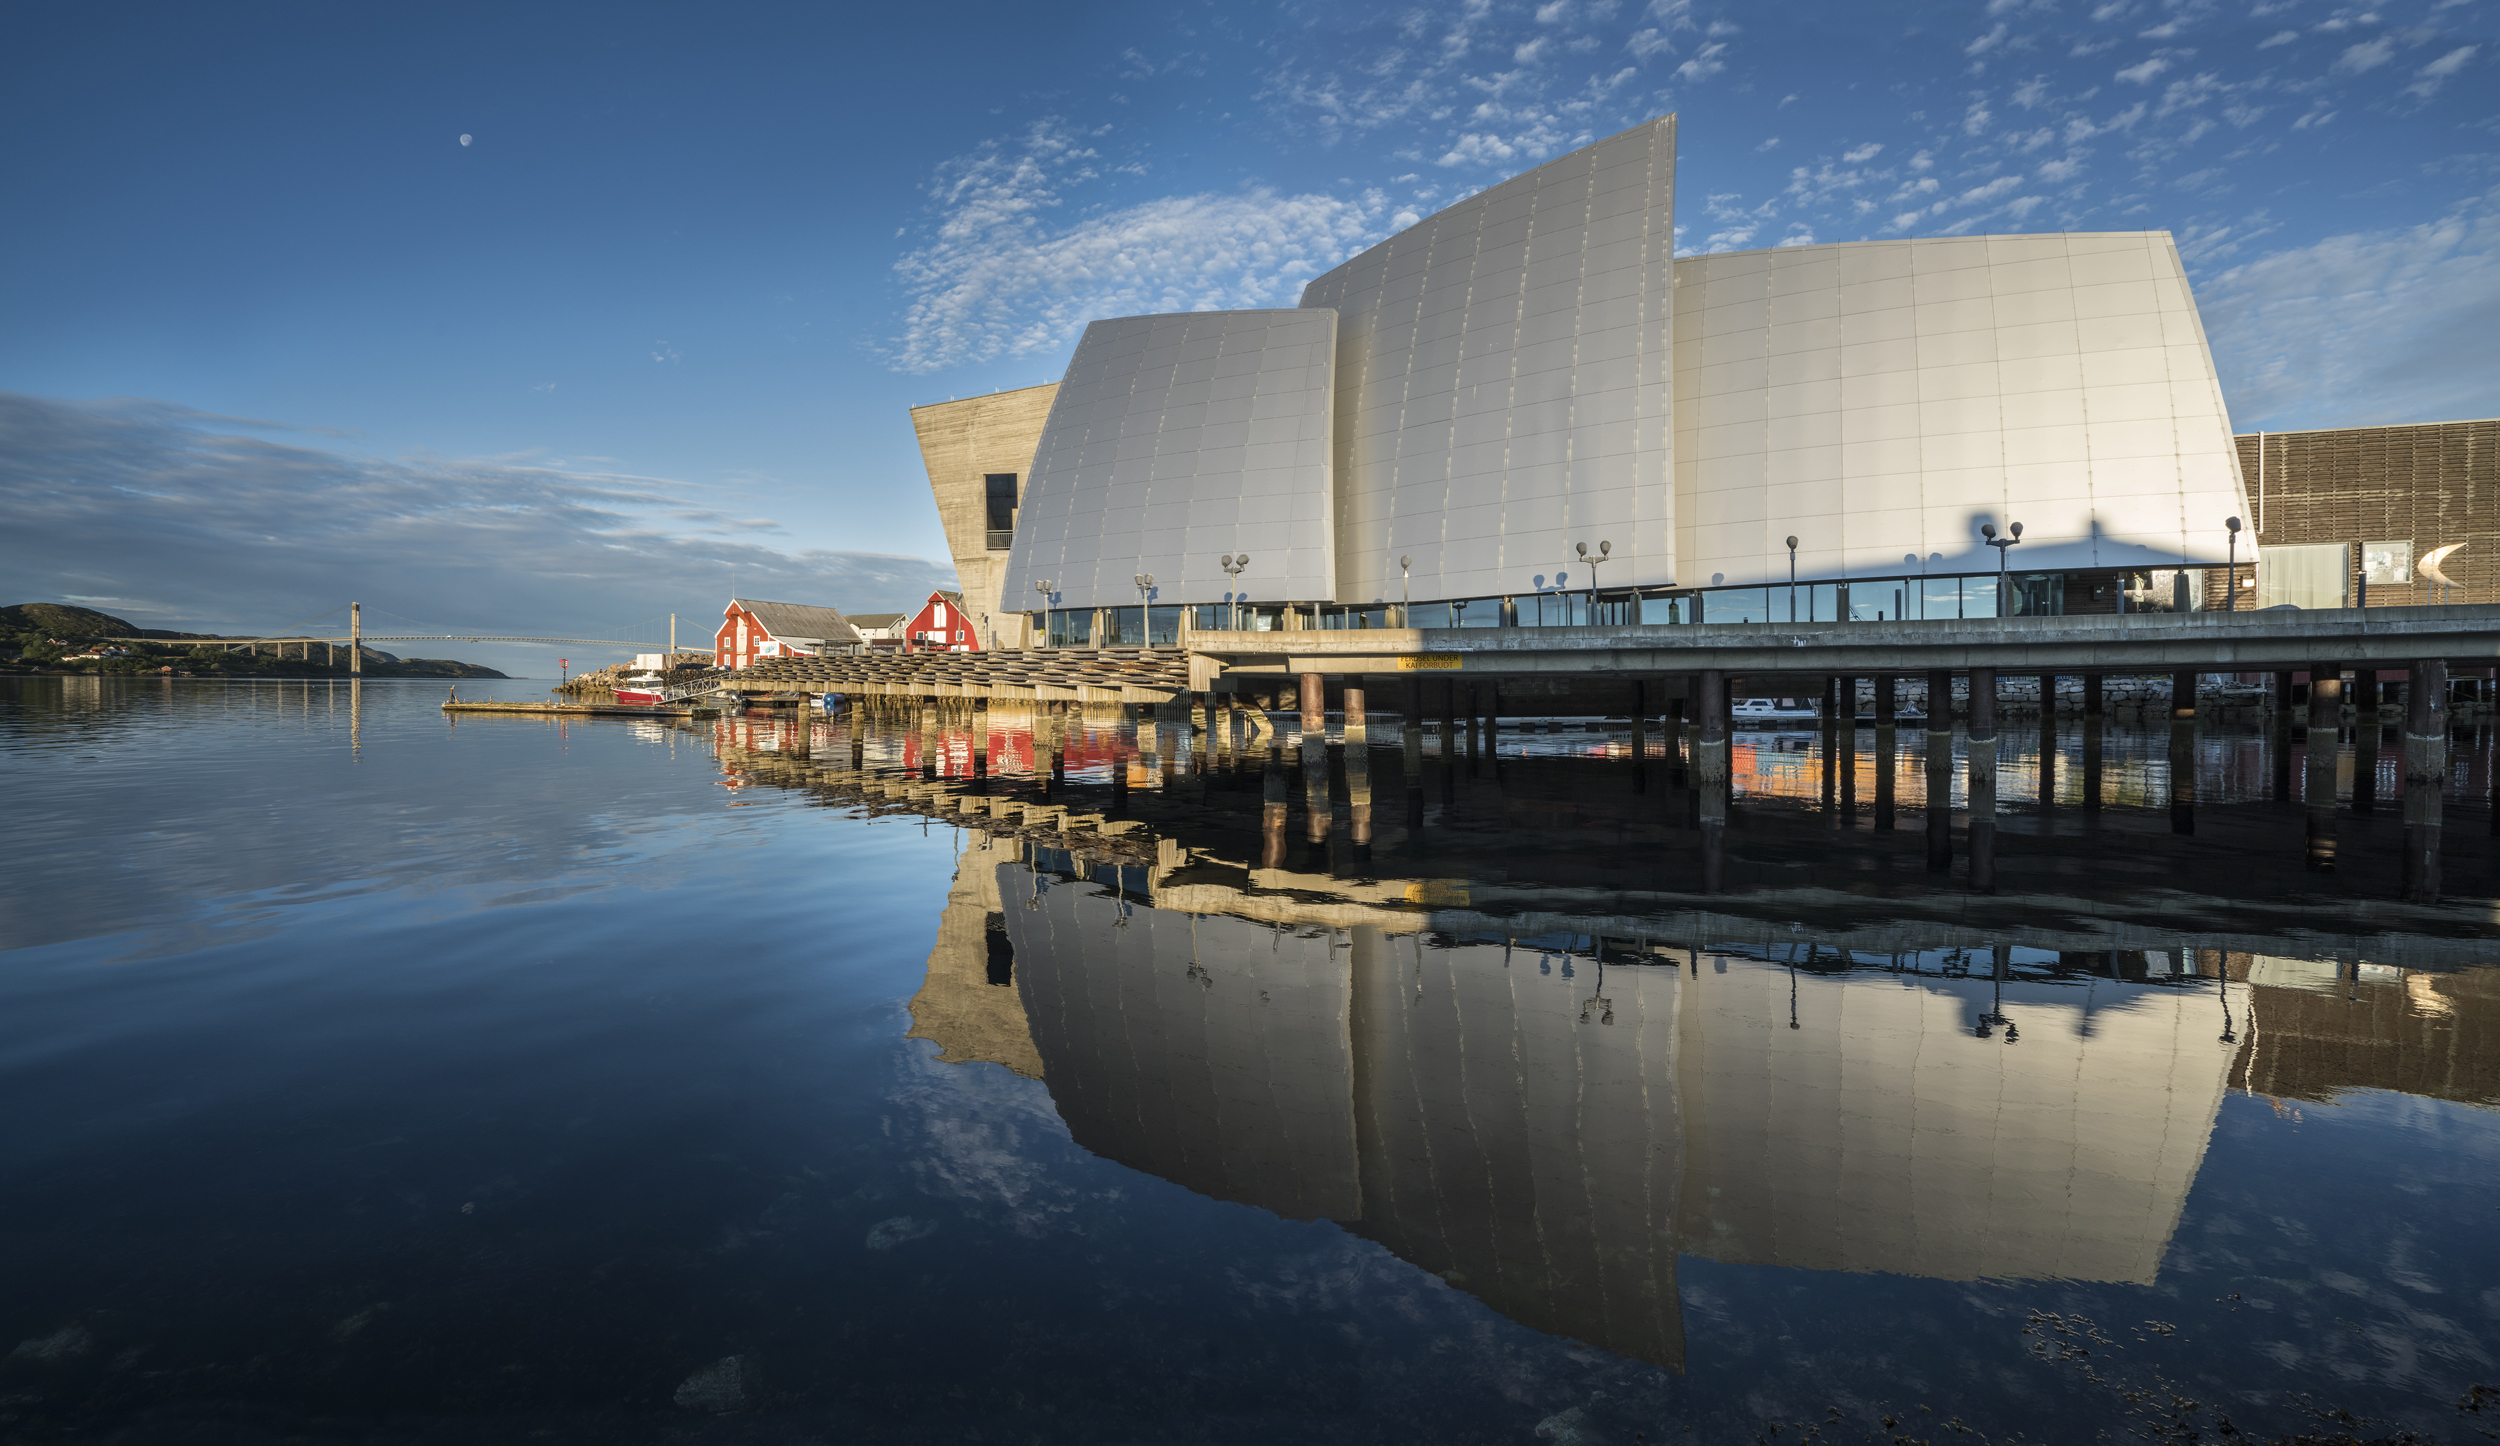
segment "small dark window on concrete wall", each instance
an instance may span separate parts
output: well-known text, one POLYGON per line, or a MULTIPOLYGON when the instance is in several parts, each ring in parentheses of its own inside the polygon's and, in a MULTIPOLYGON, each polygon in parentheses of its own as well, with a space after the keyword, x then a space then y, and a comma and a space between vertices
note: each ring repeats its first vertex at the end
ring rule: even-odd
POLYGON ((987 550, 1007 550, 1011 542, 1018 495, 1019 474, 985 474, 987 550))

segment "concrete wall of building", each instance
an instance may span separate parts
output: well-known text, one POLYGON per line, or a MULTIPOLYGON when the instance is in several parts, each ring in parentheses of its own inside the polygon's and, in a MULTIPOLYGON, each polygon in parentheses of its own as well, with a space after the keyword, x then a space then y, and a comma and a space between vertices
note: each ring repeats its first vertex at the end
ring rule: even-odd
POLYGON ((1705 952, 1682 1011, 1677 1077, 1687 1123, 1681 1239, 1686 1250, 1723 1261, 1965 1279, 2000 1277, 2152 1282, 2206 1149, 2233 1056, 2212 994, 2101 980, 2089 985, 2008 982, 2000 1011, 2014 1026, 1974 1033, 1997 999, 1991 979, 1840 977, 1705 952))
POLYGON ((1400 556, 1413 557, 1413 597, 1435 599, 1536 592, 1557 577, 1584 578, 1573 544, 1613 542, 1603 583, 1657 585, 1675 581, 1670 530, 1672 258, 1676 123, 1669 115, 1575 151, 1440 211, 1311 282, 1301 304, 1338 312, 1336 483, 1337 573, 1330 599, 1364 604, 1400 598, 1400 556))
POLYGON ((1978 527, 2025 524, 2013 562, 2025 572, 2165 567, 2225 558, 2225 517, 2248 513, 2218 381, 2179 258, 2167 232, 1928 238, 1690 257, 1676 266, 1676 523, 1681 582, 1701 586, 1786 582, 1794 534, 1798 575, 1817 578, 1992 572, 1997 564, 1978 527))
POLYGON ((1243 591, 1262 600, 1328 598, 1336 588, 1330 497, 1331 377, 1337 356, 1334 312, 1297 309, 1194 313, 1094 321, 1078 343, 1037 448, 1003 584, 1006 595, 1026 600, 1038 580, 1054 583, 1053 606, 1081 608, 1138 604, 1140 574, 1154 577, 1157 602, 1211 602, 1223 599, 1232 581, 1218 563, 1226 553, 1251 555, 1243 591))
POLYGON ((1034 454, 1059 386, 1054 383, 917 407, 911 412, 926 470, 968 610, 994 620, 1000 646, 1024 646, 1024 601, 1003 599, 1001 588, 1008 552, 988 550, 985 477, 993 473, 1012 473, 1029 482, 1034 454))

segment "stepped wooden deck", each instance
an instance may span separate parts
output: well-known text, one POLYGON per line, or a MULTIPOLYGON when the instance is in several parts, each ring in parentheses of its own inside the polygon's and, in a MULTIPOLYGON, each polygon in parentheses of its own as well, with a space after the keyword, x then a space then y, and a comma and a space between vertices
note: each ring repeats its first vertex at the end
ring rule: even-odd
POLYGON ((1156 650, 1043 650, 985 653, 935 652, 767 659, 722 679, 721 691, 740 694, 796 692, 922 698, 975 698, 1005 701, 1151 704, 1169 701, 1190 691, 1190 655, 1181 649, 1156 650))

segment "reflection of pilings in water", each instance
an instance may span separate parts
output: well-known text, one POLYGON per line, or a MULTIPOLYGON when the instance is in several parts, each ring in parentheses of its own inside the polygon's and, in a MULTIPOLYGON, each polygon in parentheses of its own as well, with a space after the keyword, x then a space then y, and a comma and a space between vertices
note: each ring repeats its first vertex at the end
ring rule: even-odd
POLYGON ((920 770, 923 780, 937 778, 937 756, 941 743, 939 700, 934 695, 921 700, 918 719, 920 770))
POLYGON ((1977 893, 1995 892, 1995 813, 1997 776, 1996 677, 1994 668, 1974 668, 1969 671, 1969 711, 1966 797, 1968 810, 1969 887, 1977 893))
POLYGON ((1110 816, 1118 817, 1124 814, 1130 788, 1129 775, 1131 760, 1137 756, 1139 740, 1134 704, 1117 703, 1108 766, 1110 793, 1110 816))
POLYGON ((1925 793, 1926 867, 1931 872, 1948 872, 1951 866, 1952 676, 1950 670, 1933 670, 1928 673, 1926 707, 1926 789, 1925 793))
POLYGON ((2380 710, 2383 694, 2375 663, 2356 663, 2354 684, 2355 704, 2354 761, 2352 775, 2351 811, 2357 816, 2368 816, 2374 812, 2381 736, 2380 710))
POLYGON ((2039 743, 2037 753, 2037 781, 2035 794, 2038 807, 2042 810, 2046 828, 2046 813, 2056 805, 2056 774, 2059 758, 2056 700, 2056 674, 2041 674, 2038 682, 2043 702, 2039 717, 2039 743))
POLYGON ((2337 666, 2318 662, 2311 670, 2304 795, 2306 826, 2306 868, 2316 872, 2333 872, 2336 866, 2336 768, 2340 726, 2342 682, 2337 666))
POLYGON ((1047 751, 1048 769, 1048 784, 1045 791, 1045 798, 1055 798, 1065 793, 1066 781, 1064 748, 1068 714, 1067 704, 1063 701, 1052 701, 1046 715, 1037 721, 1043 725, 1044 739, 1040 740, 1047 751))
POLYGON ((1891 832, 1896 830, 1897 706, 1897 678, 1889 673, 1876 678, 1874 687, 1876 780, 1873 829, 1878 832, 1891 832))
POLYGON ((1344 690, 1344 764, 1349 810, 1349 825, 1354 861, 1362 862, 1370 859, 1372 839, 1372 802, 1365 708, 1365 690, 1357 683, 1349 683, 1344 690))
POLYGON ((974 699, 970 729, 973 775, 976 782, 985 782, 987 778, 991 745, 990 736, 990 700, 986 698, 974 699))
POLYGON ((1839 723, 1839 825, 1845 829, 1854 829, 1857 800, 1857 771, 1856 678, 1845 676, 1839 679, 1840 710, 1839 723))
POLYGON ((1263 788, 1261 867, 1268 869, 1282 869, 1286 861, 1289 788, 1281 740, 1271 736, 1264 768, 1263 788))
POLYGON ((2448 775, 2447 684, 2445 662, 2432 660, 2413 663, 2407 686, 2407 714, 2403 743, 2405 772, 2403 798, 2404 837, 2403 896, 2408 903, 2437 903, 2442 883, 2441 857, 2443 797, 2448 775))
POLYGON ((1841 679, 1827 675, 1822 684, 1821 712, 1820 803, 1825 827, 1839 828, 1842 822, 1838 812, 1838 712, 1841 706, 1841 679))
POLYGON ((2197 723, 2196 694, 2197 674, 2190 672, 2174 674, 2172 690, 2173 705, 2168 755, 2171 832, 2189 836, 2195 833, 2194 807, 2196 799, 2196 735, 2197 723))
POLYGON ((2102 785, 2104 712, 2102 675, 2094 673, 2084 676, 2084 708, 2082 732, 2083 765, 2082 806, 2088 812, 2096 812, 2100 809, 2102 785))
POLYGON ((1333 812, 1330 802, 1326 734, 1326 683, 1324 675, 1315 672, 1300 674, 1299 699, 1301 718, 1300 750, 1304 784, 1307 842, 1316 845, 1325 843, 1333 812))
POLYGON ((1699 731, 1695 752, 1695 779, 1702 860, 1702 891, 1723 892, 1726 883, 1724 850, 1730 776, 1726 678, 1720 670, 1705 670, 1697 674, 1695 692, 1699 731))

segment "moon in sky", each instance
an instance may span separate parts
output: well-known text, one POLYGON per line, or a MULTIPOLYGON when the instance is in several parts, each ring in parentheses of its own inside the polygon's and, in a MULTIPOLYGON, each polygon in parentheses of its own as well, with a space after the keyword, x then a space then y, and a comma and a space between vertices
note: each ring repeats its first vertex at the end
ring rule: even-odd
POLYGON ((472 136, 464 132, 459 138, 459 144, 464 147, 469 147, 472 143, 472 136))

